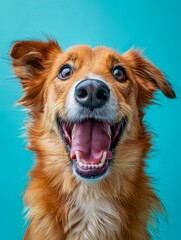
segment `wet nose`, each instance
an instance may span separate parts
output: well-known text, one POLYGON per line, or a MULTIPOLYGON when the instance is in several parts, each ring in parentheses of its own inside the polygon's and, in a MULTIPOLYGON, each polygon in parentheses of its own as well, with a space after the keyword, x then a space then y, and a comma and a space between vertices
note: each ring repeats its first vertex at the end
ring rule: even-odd
POLYGON ((110 96, 110 90, 107 84, 100 80, 94 79, 85 79, 78 83, 76 87, 75 88, 75 98, 77 102, 83 106, 88 108, 92 110, 95 108, 99 108, 103 106, 108 100, 110 96))

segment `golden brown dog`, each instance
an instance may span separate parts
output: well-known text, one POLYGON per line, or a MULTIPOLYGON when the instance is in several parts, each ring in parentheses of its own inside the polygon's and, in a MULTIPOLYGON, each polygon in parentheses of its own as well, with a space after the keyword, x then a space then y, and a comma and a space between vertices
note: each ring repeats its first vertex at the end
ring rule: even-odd
POLYGON ((36 153, 36 164, 30 174, 31 180, 25 194, 25 201, 28 211, 27 217, 30 223, 24 238, 26 240, 147 240, 151 238, 147 226, 155 209, 161 209, 161 205, 150 184, 149 178, 144 171, 145 165, 144 161, 151 147, 151 134, 147 132, 143 119, 145 107, 152 102, 154 92, 159 88, 168 98, 175 98, 175 93, 160 71, 142 56, 139 51, 132 49, 121 55, 111 49, 103 47, 75 46, 64 52, 55 41, 49 40, 48 42, 34 41, 21 41, 14 44, 10 53, 13 60, 13 67, 16 74, 20 79, 23 87, 24 95, 19 102, 28 109, 31 119, 28 124, 29 149, 36 153))

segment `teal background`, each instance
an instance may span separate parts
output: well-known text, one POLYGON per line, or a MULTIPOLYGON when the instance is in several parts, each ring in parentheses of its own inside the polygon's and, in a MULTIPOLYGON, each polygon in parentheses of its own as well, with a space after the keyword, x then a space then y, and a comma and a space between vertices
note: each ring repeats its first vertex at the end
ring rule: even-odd
POLYGON ((39 38, 44 39, 46 35, 54 37, 58 40, 63 49, 76 44, 103 45, 114 48, 120 52, 124 52, 132 46, 145 49, 145 55, 166 74, 167 78, 172 84, 178 96, 176 100, 166 99, 160 92, 157 96, 159 105, 154 105, 148 109, 146 119, 150 124, 150 129, 156 133, 155 145, 152 159, 148 160, 148 172, 155 180, 153 184, 164 204, 168 215, 168 223, 161 221, 159 237, 152 239, 169 240, 181 240, 180 228, 181 200, 180 186, 181 182, 181 143, 180 139, 181 133, 181 83, 180 75, 181 37, 181 2, 177 0, 145 0, 118 1, 94 0, 90 1, 74 0, 36 0, 0 0, 0 172, 0 240, 21 240, 25 229, 25 222, 23 218, 23 210, 22 193, 28 181, 27 173, 33 164, 33 154, 25 150, 25 139, 19 136, 24 132, 23 122, 27 114, 14 106, 15 101, 19 99, 21 89, 17 80, 13 75, 8 55, 9 48, 14 40, 39 38))

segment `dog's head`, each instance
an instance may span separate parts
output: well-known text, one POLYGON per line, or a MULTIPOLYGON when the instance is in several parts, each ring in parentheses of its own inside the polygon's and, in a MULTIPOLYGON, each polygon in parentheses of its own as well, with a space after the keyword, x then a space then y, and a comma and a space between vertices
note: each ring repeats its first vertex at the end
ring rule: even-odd
MULTIPOLYGON (((28 108, 33 119, 33 127, 30 127, 31 148, 38 152, 39 159, 43 158, 46 153, 50 165, 53 165, 53 156, 57 156, 56 165, 58 166, 58 161, 63 161, 70 174, 73 172, 75 176, 82 180, 92 180, 97 181, 108 175, 115 177, 117 172, 121 172, 121 168, 127 165, 128 168, 139 164, 135 162, 149 151, 149 136, 146 132, 142 120, 144 107, 152 101, 154 92, 159 88, 168 98, 174 98, 175 94, 170 85, 165 79, 163 75, 160 71, 141 55, 139 51, 132 49, 121 55, 111 49, 103 47, 90 48, 89 46, 75 46, 63 52, 55 41, 44 42, 36 41, 22 41, 14 44, 11 50, 10 54, 13 59, 13 65, 16 75, 20 78, 25 94, 19 102, 28 108), (120 166, 119 170, 113 170, 115 165, 120 166)), ((43 159, 41 164, 46 165, 43 159)))

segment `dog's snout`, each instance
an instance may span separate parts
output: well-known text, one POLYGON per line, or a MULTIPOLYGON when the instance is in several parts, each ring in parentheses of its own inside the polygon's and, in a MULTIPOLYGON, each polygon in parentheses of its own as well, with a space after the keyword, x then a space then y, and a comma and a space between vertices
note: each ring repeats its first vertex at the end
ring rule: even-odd
POLYGON ((110 95, 110 90, 107 84, 100 80, 94 79, 88 79, 81 81, 75 88, 75 95, 76 101, 80 103, 81 105, 86 107, 92 110, 95 108, 99 108, 103 106, 108 100, 110 95))

